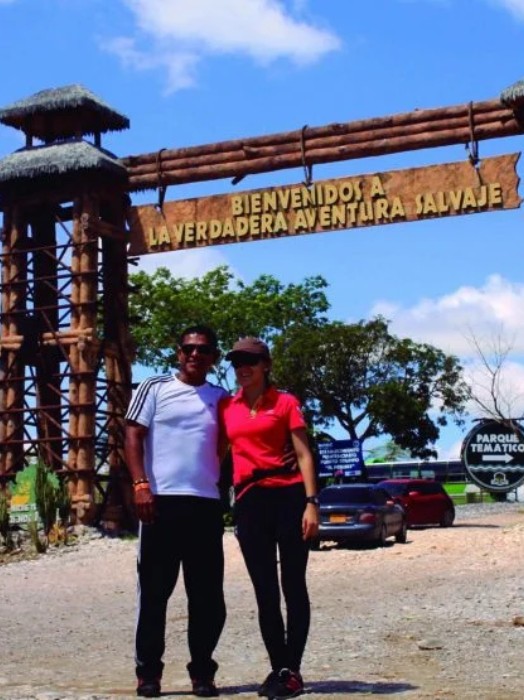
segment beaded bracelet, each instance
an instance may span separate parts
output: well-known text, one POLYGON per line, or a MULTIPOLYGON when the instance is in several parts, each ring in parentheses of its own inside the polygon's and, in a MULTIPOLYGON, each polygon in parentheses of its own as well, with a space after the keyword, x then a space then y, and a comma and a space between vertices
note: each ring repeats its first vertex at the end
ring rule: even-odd
POLYGON ((137 483, 133 484, 134 491, 136 492, 140 490, 149 489, 150 487, 149 482, 146 480, 142 480, 137 483))

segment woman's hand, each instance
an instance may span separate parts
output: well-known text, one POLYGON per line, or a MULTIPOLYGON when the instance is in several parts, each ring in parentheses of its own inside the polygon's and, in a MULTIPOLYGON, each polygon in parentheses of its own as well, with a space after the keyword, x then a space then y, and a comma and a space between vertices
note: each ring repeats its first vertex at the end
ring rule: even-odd
POLYGON ((317 505, 307 503, 302 520, 302 531, 303 539, 306 540, 316 537, 318 533, 319 525, 319 510, 317 505))

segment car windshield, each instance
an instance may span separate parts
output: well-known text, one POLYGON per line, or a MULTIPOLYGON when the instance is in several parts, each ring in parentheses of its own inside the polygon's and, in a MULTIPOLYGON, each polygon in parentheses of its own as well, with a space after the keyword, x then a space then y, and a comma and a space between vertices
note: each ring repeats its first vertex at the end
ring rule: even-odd
POLYGON ((404 495, 407 491, 408 486, 404 483, 387 482, 383 482, 379 485, 384 489, 392 496, 399 496, 404 495))
POLYGON ((319 497, 321 504, 327 504, 354 503, 361 504, 374 502, 374 498, 373 489, 366 486, 361 487, 355 486, 350 486, 342 488, 327 488, 320 492, 319 497))

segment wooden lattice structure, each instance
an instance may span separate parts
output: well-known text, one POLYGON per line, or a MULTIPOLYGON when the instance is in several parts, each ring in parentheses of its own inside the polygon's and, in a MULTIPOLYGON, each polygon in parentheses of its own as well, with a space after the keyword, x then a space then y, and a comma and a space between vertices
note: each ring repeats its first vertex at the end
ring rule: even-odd
POLYGON ((47 90, 0 110, 0 122, 25 132, 26 147, 0 161, 0 206, 4 219, 2 251, 0 358, 0 485, 6 485, 29 460, 40 459, 68 480, 77 522, 101 520, 121 526, 129 516, 123 448, 123 416, 130 396, 132 355, 127 316, 127 216, 130 192, 158 188, 161 207, 168 185, 231 177, 235 185, 247 175, 303 166, 307 184, 312 181, 312 165, 454 144, 469 146, 469 160, 478 165, 478 141, 518 135, 524 133, 524 81, 505 90, 498 99, 320 127, 303 127, 296 131, 118 158, 101 148, 101 133, 127 128, 129 121, 81 86, 47 90))
POLYGON ((40 460, 67 479, 76 521, 89 523, 101 517, 113 522, 125 521, 123 493, 123 417, 130 395, 130 348, 127 318, 127 268, 125 222, 127 202, 127 171, 113 155, 101 149, 100 138, 105 131, 126 128, 129 121, 82 88, 76 86, 43 92, 1 111, 0 121, 26 133, 26 147, 1 161, 0 193, 3 212, 1 349, 3 376, 1 382, 3 404, 0 425, 2 447, 0 475, 4 483, 31 461, 40 460), (84 138, 94 134, 94 144, 84 138), (43 145, 33 146, 36 137, 43 145))

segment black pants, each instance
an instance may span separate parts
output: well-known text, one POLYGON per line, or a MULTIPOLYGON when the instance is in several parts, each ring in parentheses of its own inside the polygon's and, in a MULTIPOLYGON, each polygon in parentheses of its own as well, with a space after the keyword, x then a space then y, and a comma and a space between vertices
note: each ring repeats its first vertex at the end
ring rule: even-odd
POLYGON ((188 605, 188 642, 190 657, 188 668, 190 676, 200 678, 213 677, 217 666, 212 656, 223 628, 226 616, 223 588, 224 565, 222 508, 218 500, 186 496, 157 496, 155 500, 156 517, 152 524, 141 524, 138 563, 138 613, 136 633, 136 672, 138 677, 148 679, 160 678, 162 674, 165 643, 166 612, 168 601, 174 589, 182 566, 188 605))
POLYGON ((310 619, 310 605, 306 582, 306 570, 308 555, 308 546, 302 538, 301 525, 305 504, 305 497, 303 484, 277 488, 251 487, 235 505, 235 511, 238 537, 247 568, 254 587, 258 608, 260 629, 273 671, 286 667, 299 672, 308 634, 310 619), (285 626, 281 610, 277 554, 277 548, 280 560, 280 576, 287 614, 287 623, 285 626))

